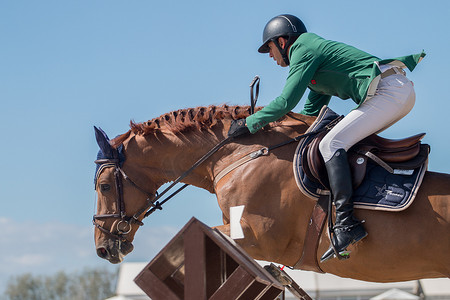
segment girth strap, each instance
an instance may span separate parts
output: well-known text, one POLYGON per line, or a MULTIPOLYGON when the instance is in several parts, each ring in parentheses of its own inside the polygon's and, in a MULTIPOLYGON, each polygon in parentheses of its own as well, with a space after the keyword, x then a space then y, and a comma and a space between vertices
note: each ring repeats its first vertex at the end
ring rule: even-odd
POLYGON ((320 238, 328 213, 327 208, 329 199, 329 195, 321 195, 316 204, 311 215, 310 221, 309 221, 304 241, 302 255, 299 261, 294 265, 294 269, 298 269, 312 271, 320 273, 325 273, 320 267, 318 263, 317 256, 317 252, 319 244, 320 238))

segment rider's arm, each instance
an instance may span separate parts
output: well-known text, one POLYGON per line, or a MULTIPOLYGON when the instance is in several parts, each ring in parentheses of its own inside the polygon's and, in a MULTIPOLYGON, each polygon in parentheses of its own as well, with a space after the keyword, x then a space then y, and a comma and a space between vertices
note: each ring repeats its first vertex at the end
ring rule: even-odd
POLYGON ((275 99, 261 110, 246 118, 247 125, 251 133, 254 133, 269 123, 277 120, 292 110, 298 103, 302 97, 308 85, 320 64, 318 57, 315 52, 300 47, 297 49, 291 49, 291 61, 289 74, 284 88, 280 96, 275 99))
POLYGON ((331 97, 330 95, 320 94, 315 92, 311 90, 306 101, 303 110, 299 113, 306 115, 313 116, 317 116, 324 105, 328 105, 330 101, 331 97))

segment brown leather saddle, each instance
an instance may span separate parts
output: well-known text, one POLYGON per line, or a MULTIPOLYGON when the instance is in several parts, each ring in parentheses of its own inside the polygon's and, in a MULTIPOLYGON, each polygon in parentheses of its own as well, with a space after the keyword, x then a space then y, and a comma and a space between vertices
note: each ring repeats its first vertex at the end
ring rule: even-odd
MULTIPOLYGON (((425 136, 425 132, 402 139, 389 139, 373 134, 354 145, 348 152, 349 162, 352 172, 353 185, 355 189, 360 185, 364 178, 368 159, 372 160, 393 174, 401 174, 403 170, 415 169, 423 163, 428 156, 430 146, 421 144, 421 140, 425 136)), ((302 152, 302 167, 306 175, 311 180, 319 183, 328 188, 329 186, 327 173, 324 161, 319 150, 319 144, 327 132, 325 131, 318 134, 309 144, 305 146, 302 152)))

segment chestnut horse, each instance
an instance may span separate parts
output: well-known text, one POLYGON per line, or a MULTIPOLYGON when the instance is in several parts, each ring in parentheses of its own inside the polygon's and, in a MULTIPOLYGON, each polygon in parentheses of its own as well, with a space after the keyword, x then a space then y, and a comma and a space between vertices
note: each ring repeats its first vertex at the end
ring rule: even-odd
MULTIPOLYGON (((256 134, 240 137, 227 144, 200 165, 181 181, 215 194, 223 214, 223 225, 215 227, 226 234, 230 235, 230 207, 245 205, 241 223, 245 238, 235 241, 254 259, 269 261, 289 266, 295 265, 299 260, 302 252, 306 230, 315 202, 300 192, 294 177, 292 164, 296 143, 278 148, 231 171, 214 186, 214 180, 219 172, 246 154, 287 140, 305 132, 316 118, 290 113, 277 122, 270 124, 256 134)), ((132 242, 140 222, 120 225, 118 191, 122 194, 123 207, 121 211, 129 217, 137 213, 139 221, 145 216, 139 212, 152 198, 160 186, 177 178, 209 150, 226 138, 231 120, 248 116, 250 107, 211 106, 175 111, 143 123, 131 123, 131 130, 108 142, 114 150, 120 147, 126 159, 120 163, 123 174, 115 174, 115 167, 105 167, 97 174, 96 189, 98 195, 97 212, 95 242, 98 255, 112 263, 119 263, 125 255, 133 250, 132 242), (131 180, 122 180, 121 186, 116 186, 116 176, 126 176, 131 180), (120 229, 123 234, 116 234, 119 227, 128 227, 120 229)), ((355 209, 356 218, 366 221, 365 226, 369 236, 362 241, 349 247, 351 258, 347 260, 332 259, 319 265, 323 271, 343 277, 376 282, 389 282, 442 277, 450 277, 450 174, 427 172, 415 199, 409 208, 400 212, 390 212, 355 209)), ((318 258, 329 246, 329 240, 324 229, 317 254, 318 258)))

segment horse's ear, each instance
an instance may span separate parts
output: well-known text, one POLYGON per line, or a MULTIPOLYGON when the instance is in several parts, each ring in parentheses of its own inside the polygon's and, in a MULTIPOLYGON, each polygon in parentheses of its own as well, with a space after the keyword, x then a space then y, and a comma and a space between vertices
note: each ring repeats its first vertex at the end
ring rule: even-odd
POLYGON ((114 150, 109 141, 109 139, 105 132, 100 128, 98 128, 94 126, 95 133, 97 142, 100 149, 105 157, 106 158, 113 158, 114 156, 114 150))

